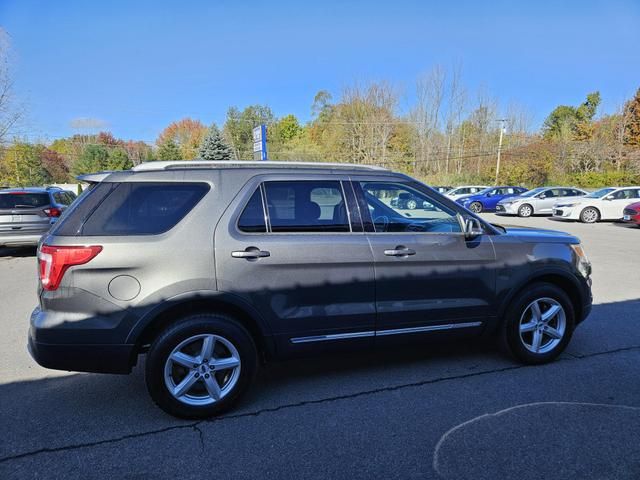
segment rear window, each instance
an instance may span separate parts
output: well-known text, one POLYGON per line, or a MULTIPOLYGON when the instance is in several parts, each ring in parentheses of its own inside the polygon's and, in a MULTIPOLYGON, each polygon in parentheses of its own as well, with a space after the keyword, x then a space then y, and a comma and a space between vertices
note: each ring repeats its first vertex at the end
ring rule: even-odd
POLYGON ((187 215, 210 188, 207 184, 193 183, 127 182, 118 184, 112 183, 101 183, 71 207, 71 212, 64 217, 62 224, 51 233, 59 235, 104 236, 129 235, 153 235, 168 231, 187 215))
POLYGON ((0 194, 0 209, 23 209, 45 207, 49 205, 49 195, 46 193, 8 193, 0 194))

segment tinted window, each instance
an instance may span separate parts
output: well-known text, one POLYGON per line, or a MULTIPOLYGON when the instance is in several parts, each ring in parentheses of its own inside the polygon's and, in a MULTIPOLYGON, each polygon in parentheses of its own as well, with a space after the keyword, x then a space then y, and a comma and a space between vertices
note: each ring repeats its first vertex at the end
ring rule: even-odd
POLYGON ((263 233, 267 231, 265 221, 262 198, 260 191, 258 188, 254 193, 244 209, 238 221, 238 227, 242 232, 257 233, 263 233))
POLYGON ((20 209, 44 207, 50 204, 48 193, 25 193, 20 192, 16 193, 0 194, 0 209, 20 209))
POLYGON ((461 230, 455 211, 441 204, 413 186, 402 183, 376 182, 361 182, 361 187, 376 232, 380 233, 391 232, 422 232, 441 233, 460 232, 461 230), (418 206, 414 209, 408 209, 405 204, 399 205, 391 200, 405 193, 410 194, 412 198, 416 199, 418 206))
POLYGON ((350 230, 348 218, 341 186, 339 181, 286 181, 282 182, 265 182, 265 189, 268 214, 272 232, 349 232, 350 230))
POLYGON ((67 192, 57 192, 53 194, 53 197, 56 203, 63 205, 69 205, 73 202, 73 197, 67 192))
POLYGON ((153 182, 137 183, 119 183, 91 215, 84 224, 81 231, 82 235, 148 235, 162 233, 172 228, 190 211, 209 189, 208 185, 191 183, 157 183, 153 182))
POLYGON ((618 191, 611 195, 615 199, 628 199, 626 200, 638 198, 638 193, 636 189, 626 189, 618 191))

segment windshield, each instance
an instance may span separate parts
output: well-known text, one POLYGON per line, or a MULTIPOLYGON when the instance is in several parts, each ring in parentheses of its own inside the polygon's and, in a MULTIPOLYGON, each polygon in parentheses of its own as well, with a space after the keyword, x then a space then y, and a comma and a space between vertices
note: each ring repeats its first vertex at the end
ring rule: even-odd
POLYGON ((605 188, 598 190, 591 193, 585 196, 587 198, 601 198, 615 190, 615 188, 605 188))
POLYGON ((533 189, 524 193, 519 196, 523 197, 530 197, 535 195, 547 189, 545 188, 547 187, 540 187, 533 189))
POLYGON ((476 195, 481 195, 486 194, 491 192, 496 188, 492 187, 487 187, 489 188, 486 188, 477 192, 476 195))

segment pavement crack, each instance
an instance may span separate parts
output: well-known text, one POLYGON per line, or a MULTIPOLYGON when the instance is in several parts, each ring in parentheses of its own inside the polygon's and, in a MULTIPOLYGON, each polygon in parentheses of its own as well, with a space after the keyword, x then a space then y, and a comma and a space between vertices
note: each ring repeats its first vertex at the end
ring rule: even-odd
MULTIPOLYGON (((458 380, 518 370, 532 367, 528 365, 511 365, 506 367, 455 375, 438 377, 432 379, 385 387, 347 394, 303 401, 265 408, 253 411, 234 414, 177 425, 149 431, 129 434, 114 438, 50 448, 44 448, 0 458, 0 464, 45 453, 55 453, 84 448, 88 448, 116 443, 123 441, 185 429, 191 429, 197 432, 201 447, 204 451, 204 434, 200 426, 204 424, 210 424, 232 420, 258 416, 288 409, 352 399, 382 393, 391 392, 449 381, 458 380)), ((640 345, 625 347, 605 351, 586 354, 572 354, 570 358, 559 358, 556 363, 564 362, 579 361, 590 358, 636 350, 640 349, 640 345)))

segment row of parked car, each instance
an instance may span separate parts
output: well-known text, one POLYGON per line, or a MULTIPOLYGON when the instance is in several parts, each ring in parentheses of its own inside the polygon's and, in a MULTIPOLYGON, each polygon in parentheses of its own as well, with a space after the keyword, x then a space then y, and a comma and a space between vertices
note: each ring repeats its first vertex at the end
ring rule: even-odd
MULTIPOLYGON (((475 213, 490 212, 505 215, 515 215, 528 218, 532 215, 551 215, 555 218, 580 221, 584 223, 593 223, 603 220, 622 220, 640 225, 640 186, 620 187, 607 187, 592 192, 588 192, 579 188, 558 186, 540 187, 529 190, 519 186, 492 186, 473 185, 453 188, 442 186, 431 187, 475 213)), ((416 200, 405 194, 405 198, 392 199, 394 206, 408 209, 429 208, 425 205, 420 206, 416 200)))

